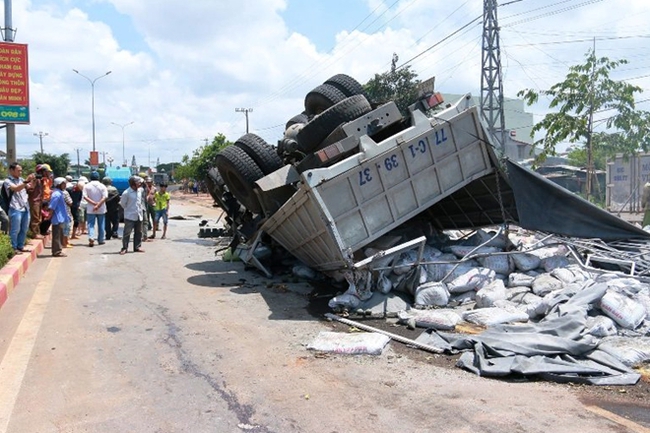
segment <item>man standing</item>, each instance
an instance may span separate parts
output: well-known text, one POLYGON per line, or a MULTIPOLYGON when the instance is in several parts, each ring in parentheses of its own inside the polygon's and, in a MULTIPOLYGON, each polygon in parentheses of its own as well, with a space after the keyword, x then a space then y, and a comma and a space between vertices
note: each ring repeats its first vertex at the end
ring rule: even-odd
POLYGON ((30 185, 26 187, 30 212, 30 225, 29 230, 35 239, 43 238, 40 234, 41 211, 43 196, 43 183, 42 185, 45 170, 42 164, 37 164, 35 171, 36 175, 34 181, 30 183, 30 185))
POLYGON ((7 196, 10 197, 9 202, 10 236, 11 242, 15 252, 18 254, 23 253, 30 220, 28 198, 26 189, 34 179, 34 174, 30 174, 26 179, 21 178, 22 168, 16 161, 9 166, 9 176, 4 182, 3 187, 7 196))
POLYGON ((53 257, 64 257, 67 255, 62 251, 63 247, 64 228, 66 223, 70 221, 63 192, 66 186, 66 180, 62 177, 58 177, 53 180, 53 189, 50 200, 49 206, 52 211, 52 244, 51 248, 53 257))
POLYGON ((123 255, 127 253, 131 232, 134 231, 134 238, 133 242, 134 252, 145 252, 141 247, 142 239, 143 203, 143 190, 140 186, 142 183, 142 178, 132 175, 129 179, 129 187, 122 194, 120 201, 120 205, 124 210, 124 227, 122 239, 122 248, 119 254, 123 255))
POLYGON ((159 227, 160 219, 162 218, 164 224, 161 239, 165 239, 167 230, 168 222, 169 203, 171 197, 167 190, 167 183, 160 183, 160 190, 155 192, 154 197, 154 208, 155 212, 154 223, 152 238, 155 238, 155 234, 159 227))
POLYGON ((90 182, 84 186, 83 193, 83 197, 87 203, 86 208, 88 230, 89 246, 93 248, 95 241, 95 224, 97 221, 97 240, 99 245, 105 244, 105 222, 106 206, 105 202, 108 197, 108 193, 106 188, 103 184, 99 182, 99 172, 93 171, 90 176, 90 182))
POLYGON ((106 201, 106 206, 107 210, 105 220, 106 240, 113 238, 119 239, 118 233, 119 219, 119 205, 120 197, 117 188, 112 185, 112 179, 109 177, 104 177, 101 182, 106 186, 108 193, 108 197, 106 201))

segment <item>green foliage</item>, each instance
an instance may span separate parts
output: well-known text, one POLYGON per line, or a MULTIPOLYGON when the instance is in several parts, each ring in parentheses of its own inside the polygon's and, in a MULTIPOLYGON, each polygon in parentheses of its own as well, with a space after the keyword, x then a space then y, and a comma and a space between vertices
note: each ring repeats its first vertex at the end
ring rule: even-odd
POLYGON ((0 233, 0 268, 4 267, 4 266, 14 255, 14 250, 13 250, 9 236, 3 233, 0 233))
POLYGON ((381 74, 377 74, 364 85, 364 89, 370 100, 378 104, 382 104, 392 100, 396 103, 403 115, 408 115, 408 106, 412 104, 417 100, 418 94, 418 86, 421 82, 417 78, 417 74, 411 71, 410 66, 398 69, 396 66, 398 59, 397 54, 393 54, 390 71, 381 74))
POLYGON ((231 144, 223 134, 217 134, 209 145, 202 146, 194 150, 191 158, 187 155, 183 156, 181 164, 174 167, 174 175, 175 179, 190 178, 201 180, 206 179, 208 170, 215 165, 216 155, 223 149, 231 144))
POLYGON ((603 112, 612 113, 611 116, 594 123, 594 126, 604 126, 606 131, 592 134, 592 150, 595 154, 601 152, 608 157, 618 152, 628 155, 650 148, 650 136, 646 132, 650 126, 650 113, 635 109, 634 95, 642 91, 640 87, 634 86, 622 81, 615 81, 610 78, 610 72, 628 61, 624 60, 613 61, 605 57, 597 58, 591 49, 586 55, 585 64, 571 66, 565 80, 552 86, 549 90, 535 91, 528 88, 517 93, 529 106, 539 101, 539 96, 546 96, 551 99, 550 108, 559 110, 558 112, 547 114, 544 119, 533 127, 532 134, 545 130, 545 137, 534 144, 543 147, 539 159, 543 161, 548 155, 555 155, 556 146, 564 142, 577 143, 586 147, 590 135, 589 118, 590 112, 597 113, 603 112))
POLYGON ((24 172, 27 173, 33 172, 36 164, 40 164, 45 163, 49 164, 53 172, 55 177, 60 176, 64 176, 68 173, 68 169, 70 162, 69 154, 65 153, 58 156, 51 154, 43 153, 39 152, 35 152, 33 155, 34 166, 27 170, 25 166, 23 166, 24 172))

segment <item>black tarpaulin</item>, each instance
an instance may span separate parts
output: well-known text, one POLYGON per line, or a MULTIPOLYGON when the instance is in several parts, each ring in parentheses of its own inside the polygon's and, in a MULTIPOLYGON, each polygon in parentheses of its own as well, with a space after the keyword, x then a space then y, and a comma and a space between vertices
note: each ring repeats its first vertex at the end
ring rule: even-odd
POLYGON ((579 238, 597 238, 607 241, 623 239, 644 238, 650 238, 649 233, 601 209, 587 201, 541 176, 511 161, 507 161, 507 175, 509 186, 514 193, 518 218, 517 224, 522 228, 552 233, 579 238))

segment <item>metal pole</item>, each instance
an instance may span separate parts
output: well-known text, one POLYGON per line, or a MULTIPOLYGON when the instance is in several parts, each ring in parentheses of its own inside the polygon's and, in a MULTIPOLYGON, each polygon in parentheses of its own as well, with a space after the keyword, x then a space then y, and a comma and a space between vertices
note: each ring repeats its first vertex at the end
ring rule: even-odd
POLYGON ((249 131, 249 115, 248 117, 249 112, 251 112, 254 110, 251 108, 235 108, 235 111, 238 112, 242 112, 245 114, 246 122, 246 132, 248 135, 249 131))
MULTIPOLYGON (((16 161, 16 146, 15 123, 6 123, 6 156, 8 164, 16 161)), ((5 24, 3 36, 5 42, 14 42, 14 31, 12 27, 12 0, 4 0, 5 24)))
POLYGON ((125 155, 125 133, 124 128, 134 123, 134 121, 132 121, 124 125, 113 122, 110 123, 121 128, 122 130, 122 138, 123 158, 123 166, 127 166, 127 161, 125 155))
POLYGON ((77 70, 73 68, 73 71, 87 80, 88 80, 91 85, 92 103, 91 109, 92 121, 92 150, 94 151, 96 150, 95 129, 95 105, 94 86, 95 82, 100 79, 112 73, 112 71, 108 71, 102 75, 92 79, 82 74, 77 70))
POLYGON ((81 149, 80 148, 76 148, 78 149, 75 149, 77 154, 77 176, 79 179, 80 175, 80 153, 81 149))
POLYGON ((37 133, 33 133, 34 136, 38 136, 39 138, 40 146, 40 150, 41 154, 44 153, 43 144, 43 136, 47 136, 48 134, 47 132, 43 133, 44 132, 40 131, 37 133))

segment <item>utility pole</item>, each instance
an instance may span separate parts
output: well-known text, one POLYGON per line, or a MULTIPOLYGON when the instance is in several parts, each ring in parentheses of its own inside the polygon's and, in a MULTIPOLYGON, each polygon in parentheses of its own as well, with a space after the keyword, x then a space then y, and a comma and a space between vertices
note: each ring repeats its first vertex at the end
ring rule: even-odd
MULTIPOLYGON (((16 161, 16 148, 15 123, 6 123, 6 159, 9 164, 16 161)), ((5 21, 3 31, 3 38, 5 42, 14 42, 15 31, 12 27, 12 0, 4 0, 4 7, 5 21)))
POLYGON ((40 146, 40 150, 41 154, 44 153, 43 146, 43 137, 50 135, 46 132, 43 132, 39 131, 38 133, 33 133, 34 136, 38 136, 39 138, 40 146))
POLYGON ((503 88, 500 49, 499 28, 497 18, 497 0, 484 0, 483 17, 482 60, 481 91, 480 105, 482 114, 488 125, 488 130, 496 141, 500 149, 501 156, 505 156, 505 146, 506 136, 503 101, 503 88))
POLYGON ((79 148, 77 148, 73 150, 75 150, 77 154, 77 178, 81 177, 80 176, 80 151, 83 149, 79 148))
POLYGON ((235 112, 242 112, 245 114, 246 122, 246 132, 248 135, 249 131, 249 118, 248 113, 253 111, 253 108, 235 108, 235 112))

